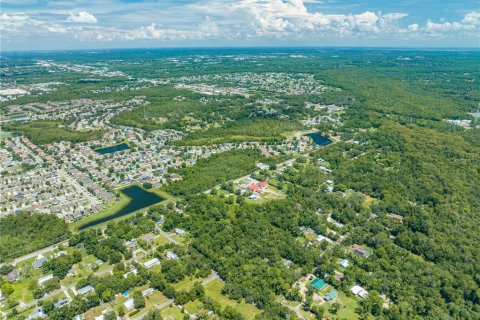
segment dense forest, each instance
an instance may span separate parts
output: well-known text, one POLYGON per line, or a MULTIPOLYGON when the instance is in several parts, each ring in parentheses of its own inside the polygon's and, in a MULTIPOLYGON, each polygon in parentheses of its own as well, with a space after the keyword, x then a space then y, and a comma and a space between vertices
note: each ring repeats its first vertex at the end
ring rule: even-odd
POLYGON ((243 176, 252 171, 255 167, 255 163, 262 159, 259 149, 246 149, 244 150, 235 150, 212 155, 211 157, 204 159, 199 159, 195 165, 190 167, 181 168, 175 171, 182 176, 182 180, 165 185, 162 189, 173 195, 189 195, 205 191, 210 188, 225 181, 243 176))
POLYGON ((191 232, 194 240, 192 246, 206 257, 210 262, 212 266, 227 282, 225 291, 232 299, 242 299, 270 312, 284 312, 275 302, 276 295, 287 293, 298 274, 313 267, 319 260, 319 251, 302 249, 301 244, 294 237, 299 236, 298 215, 293 205, 285 202, 277 202, 268 204, 264 206, 255 206, 246 204, 234 205, 233 214, 223 201, 216 201, 205 196, 199 196, 189 201, 188 217, 180 224, 191 232), (302 267, 289 269, 282 262, 282 258, 288 259, 302 267))
POLYGON ((0 219, 0 263, 8 260, 67 239, 70 235, 67 224, 64 220, 60 219, 53 215, 45 214, 33 214, 24 212, 18 215, 10 215, 0 219))
POLYGON ((257 141, 264 142, 282 141, 285 137, 283 134, 294 132, 302 128, 299 123, 278 119, 268 119, 254 118, 256 119, 241 120, 229 122, 223 126, 202 131, 196 131, 189 134, 183 139, 177 142, 179 145, 206 145, 230 142, 257 141))
POLYGON ((41 145, 63 141, 69 141, 76 143, 99 139, 104 132, 100 130, 91 130, 79 131, 70 129, 66 127, 67 123, 63 123, 59 121, 55 121, 39 120, 39 121, 11 124, 3 127, 5 129, 25 136, 36 145, 41 145))
MULTIPOLYGON (((479 302, 479 279, 478 214, 480 207, 479 163, 478 158, 480 150, 466 142, 462 138, 413 126, 408 127, 390 123, 386 123, 377 130, 362 136, 360 140, 369 141, 368 145, 356 146, 349 144, 338 144, 327 149, 322 155, 334 165, 336 181, 350 188, 363 192, 381 200, 371 209, 376 215, 397 214, 403 216, 405 222, 400 226, 390 226, 393 240, 387 237, 388 233, 380 232, 381 225, 374 223, 363 226, 363 232, 355 233, 354 238, 376 248, 382 248, 378 263, 370 262, 363 267, 385 269, 380 262, 384 259, 397 268, 411 269, 407 262, 418 266, 418 272, 434 272, 437 285, 431 285, 426 274, 416 277, 422 281, 416 283, 418 293, 428 289, 432 294, 421 294, 422 298, 429 306, 417 312, 432 317, 440 306, 453 312, 460 312, 465 319, 469 318, 463 309, 452 310, 453 305, 464 305, 467 311, 479 302), (439 299, 429 299, 435 296, 439 299)), ((390 291, 388 287, 383 283, 384 288, 390 291)))

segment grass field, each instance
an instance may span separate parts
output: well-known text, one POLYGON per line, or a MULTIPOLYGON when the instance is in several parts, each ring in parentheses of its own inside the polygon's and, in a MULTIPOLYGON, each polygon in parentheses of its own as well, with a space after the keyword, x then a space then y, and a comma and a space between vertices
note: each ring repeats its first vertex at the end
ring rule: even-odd
MULTIPOLYGON (((146 306, 135 316, 141 315, 148 312, 152 310, 158 305, 166 301, 167 301, 167 299, 162 293, 158 291, 155 291, 149 295, 145 298, 146 306)), ((139 288, 142 290, 147 289, 147 286, 146 286, 139 288)))
POLYGON ((224 286, 224 284, 220 279, 216 279, 209 283, 205 287, 205 291, 206 295, 219 303, 223 306, 230 306, 239 312, 247 319, 254 319, 256 315, 260 314, 260 310, 252 304, 244 303, 245 302, 239 303, 230 299, 221 293, 224 286))
POLYGON ((188 276, 182 280, 174 284, 173 287, 178 291, 188 291, 194 287, 192 286, 196 283, 194 282, 200 282, 205 279, 201 278, 199 278, 188 276))
POLYGON ((157 236, 153 239, 153 243, 158 246, 161 246, 169 243, 169 242, 163 235, 159 235, 157 236))
MULTIPOLYGON (((359 315, 354 312, 358 305, 358 301, 353 297, 347 297, 345 293, 341 291, 339 291, 339 296, 337 299, 341 302, 342 306, 335 316, 336 316, 340 319, 353 319, 351 320, 359 319, 359 315)), ((328 310, 328 308, 326 308, 326 315, 334 317, 328 310)), ((325 305, 328 306, 328 304, 325 305)))
POLYGON ((180 308, 179 307, 174 305, 170 305, 170 306, 162 310, 161 314, 164 320, 183 320, 184 318, 184 313, 182 313, 180 308))
POLYGON ((184 305, 185 310, 189 312, 187 313, 194 314, 200 312, 202 309, 203 311, 203 305, 201 301, 196 300, 194 301, 188 302, 188 303, 184 305))
POLYGON ((28 287, 29 283, 33 280, 23 280, 25 281, 21 281, 12 284, 14 291, 9 298, 10 299, 18 301, 28 302, 32 300, 33 300, 33 294, 29 289, 28 291, 28 287))

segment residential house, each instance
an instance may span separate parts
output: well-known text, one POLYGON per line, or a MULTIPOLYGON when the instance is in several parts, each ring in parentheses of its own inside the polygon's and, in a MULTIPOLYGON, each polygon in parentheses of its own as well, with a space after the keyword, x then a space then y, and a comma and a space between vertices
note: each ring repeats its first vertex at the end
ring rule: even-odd
POLYGON ((337 290, 333 289, 331 291, 327 293, 328 294, 324 296, 324 300, 328 302, 329 301, 331 301, 337 298, 338 297, 338 293, 337 290))
POLYGON ((355 285, 350 289, 353 294, 358 296, 359 297, 363 298, 367 297, 368 293, 364 288, 358 285, 355 285))
POLYGON ((63 299, 61 300, 60 300, 54 304, 55 309, 56 308, 60 308, 64 307, 64 306, 69 304, 69 300, 67 299, 63 299))
POLYGON ((90 285, 88 285, 86 286, 81 288, 77 290, 78 295, 85 295, 89 293, 94 291, 94 287, 90 285))
POLYGON ((169 251, 168 253, 167 251, 166 258, 169 260, 177 260, 179 259, 177 255, 173 252, 169 251))
POLYGON ((18 280, 19 276, 18 272, 15 270, 11 271, 11 272, 7 274, 7 278, 9 282, 16 282, 18 280))
POLYGON ((38 284, 42 286, 46 281, 53 279, 53 274, 48 274, 50 275, 47 275, 38 279, 38 284))
POLYGON ((182 236, 186 234, 186 231, 182 229, 178 228, 175 228, 174 233, 175 231, 175 234, 182 236))
POLYGON ((342 259, 339 263, 340 266, 344 268, 348 268, 349 265, 349 261, 346 259, 342 259))
POLYGON ((370 251, 362 246, 357 244, 355 244, 350 247, 351 252, 362 257, 367 258, 371 255, 370 251))
POLYGON ((314 280, 310 282, 310 286, 311 286, 318 291, 320 291, 324 289, 327 285, 323 280, 319 278, 315 278, 314 280))
POLYGON ((133 298, 129 298, 131 299, 126 300, 123 304, 126 310, 130 310, 134 308, 134 302, 133 298))
POLYGON ((160 260, 158 258, 154 258, 150 260, 143 263, 144 267, 148 269, 158 265, 160 265, 160 260))
POLYGON ((150 288, 146 289, 141 292, 144 297, 149 295, 154 292, 154 289, 153 288, 150 288))
POLYGON ((151 243, 155 237, 153 234, 147 234, 143 236, 140 238, 148 243, 151 243))
POLYGON ((399 223, 402 223, 403 225, 403 216, 395 214, 387 214, 388 217, 399 223))
POLYGON ((43 265, 43 263, 47 261, 47 258, 41 255, 39 255, 36 260, 32 263, 33 268, 36 269, 40 269, 43 265))

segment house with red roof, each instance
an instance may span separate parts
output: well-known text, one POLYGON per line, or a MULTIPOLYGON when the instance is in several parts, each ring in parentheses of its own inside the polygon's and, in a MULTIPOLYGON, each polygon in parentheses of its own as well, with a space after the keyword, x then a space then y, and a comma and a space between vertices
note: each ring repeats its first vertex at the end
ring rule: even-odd
POLYGON ((264 191, 257 185, 259 184, 252 184, 247 187, 247 188, 252 191, 257 193, 261 193, 264 191))
POLYGON ((264 187, 265 189, 268 185, 268 180, 263 180, 265 181, 261 181, 257 183, 258 186, 263 189, 264 187))

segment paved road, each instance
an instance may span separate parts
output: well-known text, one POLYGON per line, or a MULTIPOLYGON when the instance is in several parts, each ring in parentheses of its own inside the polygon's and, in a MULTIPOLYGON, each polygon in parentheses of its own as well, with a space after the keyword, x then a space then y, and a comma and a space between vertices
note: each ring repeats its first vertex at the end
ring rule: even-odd
MULTIPOLYGON (((45 300, 51 298, 56 295, 69 289, 70 289, 76 285, 72 285, 68 287, 63 287, 63 286, 59 289, 55 290, 51 292, 39 299, 35 299, 29 302, 30 303, 25 303, 21 302, 18 309, 20 311, 27 309, 33 306, 38 304, 39 301, 45 300)), ((69 297, 69 295, 66 296, 69 297)))
POLYGON ((206 285, 211 282, 215 280, 216 279, 220 279, 219 275, 215 272, 217 271, 212 270, 212 274, 206 279, 201 282, 202 285, 206 285))
POLYGON ((70 295, 68 291, 68 289, 66 289, 63 291, 65 295, 69 301, 70 302, 72 301, 72 297, 70 295))
POLYGON ((60 245, 67 245, 69 240, 65 240, 56 244, 54 244, 50 246, 36 251, 23 256, 17 258, 12 261, 3 263, 0 264, 1 267, 5 264, 13 264, 15 265, 26 260, 36 257, 39 255, 43 255, 54 250, 60 245))
MULTIPOLYGON (((165 307, 170 305, 174 303, 174 300, 172 299, 170 299, 166 301, 156 306, 155 305, 155 309, 161 310, 162 309, 165 307)), ((131 318, 131 319, 136 320, 140 320, 144 318, 147 314, 149 312, 146 312, 140 315, 135 318, 131 318)))
POLYGON ((162 236, 163 236, 170 242, 178 245, 180 243, 174 239, 161 229, 158 226, 157 229, 162 236))
POLYGON ((71 184, 76 190, 89 200, 90 204, 94 206, 96 205, 98 201, 97 198, 92 195, 83 187, 73 178, 63 170, 58 170, 58 173, 67 180, 67 182, 71 184))

